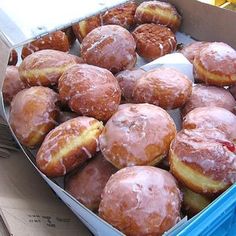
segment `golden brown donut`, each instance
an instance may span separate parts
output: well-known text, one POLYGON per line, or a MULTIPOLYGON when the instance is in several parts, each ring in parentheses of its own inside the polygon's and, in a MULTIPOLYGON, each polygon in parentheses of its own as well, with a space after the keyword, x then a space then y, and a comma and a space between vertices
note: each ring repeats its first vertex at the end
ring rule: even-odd
POLYGON ((46 86, 50 86, 57 85, 58 80, 65 70, 71 66, 77 63, 77 59, 72 55, 59 51, 50 49, 46 49, 34 53, 26 57, 20 65, 19 70, 20 77, 22 81, 30 86, 35 86, 39 85, 46 86))
POLYGON ((145 71, 140 68, 139 69, 127 70, 122 71, 120 72, 116 75, 116 79, 118 80, 119 85, 121 89, 122 97, 128 102, 132 102, 133 100, 133 92, 134 86, 137 80, 141 78, 145 73, 145 71))
POLYGON ((162 2, 158 1, 146 1, 142 3, 141 3, 136 10, 135 15, 136 21, 141 24, 146 23, 151 23, 160 24, 166 26, 172 30, 174 32, 175 32, 179 29, 181 22, 181 17, 178 13, 174 6, 169 3, 162 2))
POLYGON ((18 61, 18 55, 16 50, 14 49, 12 49, 10 53, 9 60, 8 61, 8 65, 16 65, 18 61))
POLYGON ((221 42, 214 42, 203 48, 200 52, 195 58, 193 64, 196 75, 196 79, 210 85, 223 86, 232 85, 236 83, 236 52, 233 48, 226 44, 221 42))
POLYGON ((50 49, 57 50, 65 52, 68 52, 70 48, 70 46, 68 38, 64 31, 56 31, 34 41, 25 45, 22 50, 21 58, 23 59, 29 55, 37 51, 39 51, 45 49, 50 49))
POLYGON ((99 120, 105 121, 109 119, 116 111, 120 103, 121 96, 121 92, 117 81, 115 77, 108 70, 94 66, 85 64, 78 64, 68 69, 59 80, 58 88, 61 100, 67 102, 72 111, 80 114, 93 117, 99 120))
POLYGON ((36 156, 36 162, 39 169, 45 174, 49 177, 55 177, 62 176, 74 169, 83 163, 94 155, 98 149, 98 138, 103 128, 102 122, 90 117, 76 117, 78 118, 71 119, 61 124, 54 129, 50 132, 48 134, 44 140, 36 156))
POLYGON ((236 102, 232 95, 231 96, 230 92, 223 88, 212 86, 210 86, 199 84, 195 85, 194 85, 192 89, 192 93, 188 100, 184 106, 181 110, 182 117, 183 116, 184 116, 189 112, 194 109, 198 107, 200 107, 215 106, 224 108, 232 112, 234 108, 235 105, 236 107, 236 102))
POLYGON ((184 118, 182 126, 187 129, 204 128, 216 128, 224 132, 235 142, 236 142, 236 129, 233 127, 236 127, 236 117, 234 114, 227 110, 223 108, 219 107, 215 107, 211 106, 213 107, 202 107, 196 108, 189 112, 184 118))
POLYGON ((99 216, 118 229, 126 235, 132 236, 143 235, 152 235, 159 236, 174 226, 180 219, 180 208, 182 196, 174 178, 169 172, 158 168, 147 166, 136 166, 132 167, 128 167, 118 171, 108 181, 102 194, 102 199, 99 208, 99 216))
POLYGON ((230 92, 235 99, 236 99, 236 84, 234 85, 229 88, 229 90, 230 92))
POLYGON ((161 67, 148 72, 138 80, 136 82, 133 91, 133 98, 136 103, 148 103, 156 105, 161 107, 165 109, 174 109, 183 106, 191 94, 192 88, 192 84, 191 80, 187 78, 187 76, 175 69, 161 67))
POLYGON ((197 129, 184 129, 179 132, 171 145, 169 155, 170 169, 174 176, 184 185, 194 192, 202 194, 213 194, 222 192, 236 181, 236 161, 235 144, 229 139, 227 135, 218 129, 210 128, 199 128, 197 129))
POLYGON ((113 167, 110 163, 105 160, 101 153, 100 153, 90 161, 85 166, 80 168, 74 173, 70 175, 70 173, 65 179, 65 190, 71 194, 74 197, 88 208, 93 211, 97 211, 101 200, 101 194, 107 182, 111 175, 115 173, 117 169, 113 167))
POLYGON ((20 143, 30 148, 33 148, 42 143, 43 140, 47 133, 57 125, 57 119, 59 110, 56 104, 58 103, 58 94, 52 90, 46 87, 34 86, 36 87, 27 88, 17 93, 11 102, 11 106, 9 118, 9 122, 14 132, 20 143))
POLYGON ((128 29, 132 28, 135 24, 135 19, 134 17, 137 6, 138 5, 134 2, 136 1, 130 1, 130 2, 110 10, 106 12, 102 15, 103 24, 108 25, 108 24, 115 25, 119 25, 127 29, 128 29))
POLYGON ((120 26, 116 25, 105 25, 97 28, 90 32, 84 39, 81 46, 81 53, 82 57, 86 63, 98 66, 109 70, 113 73, 117 73, 120 71, 127 69, 132 69, 136 62, 136 54, 135 50, 136 46, 135 42, 132 36, 129 31, 120 26))
POLYGON ((4 102, 9 105, 11 102, 14 96, 20 91, 27 87, 20 79, 18 68, 17 66, 8 66, 6 70, 6 74, 5 77, 3 84, 2 90, 4 102))
POLYGON ((169 150, 170 143, 176 134, 176 128, 174 122, 167 112, 161 108, 150 104, 124 104, 108 121, 105 126, 105 128, 100 137, 100 147, 103 154, 106 159, 119 169, 127 166, 140 165, 155 165, 163 159, 169 150))
POLYGON ((148 60, 153 60, 169 53, 173 52, 176 48, 177 41, 176 40, 175 36, 171 31, 170 29, 166 27, 161 25, 151 24, 144 24, 139 26, 134 30, 132 34, 136 42, 137 46, 137 51, 138 55, 148 60))

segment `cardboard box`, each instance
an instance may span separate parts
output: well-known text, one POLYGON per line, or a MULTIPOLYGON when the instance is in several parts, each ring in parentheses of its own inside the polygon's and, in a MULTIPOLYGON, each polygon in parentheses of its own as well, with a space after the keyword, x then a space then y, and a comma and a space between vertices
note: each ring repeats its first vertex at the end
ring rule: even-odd
MULTIPOLYGON (((233 12, 206 4, 193 0, 169 0, 169 2, 176 6, 183 19, 181 30, 183 32, 197 40, 212 41, 221 41, 227 43, 233 47, 236 48, 235 34, 232 29, 232 25, 236 20, 236 14, 233 12)), ((64 24, 60 23, 44 27, 35 25, 34 30, 31 31, 28 29, 21 30, 19 26, 22 22, 17 23, 8 18, 9 22, 4 22, 9 24, 9 27, 4 26, 5 32, 10 34, 8 35, 1 31, 0 48, 1 53, 0 70, 0 92, 1 89, 8 57, 11 47, 22 45, 24 43, 44 34, 64 27, 70 25, 70 24, 94 14, 105 9, 104 5, 99 5, 98 3, 96 11, 90 9, 80 10, 77 15, 81 14, 79 18, 73 19, 66 18, 64 24), (14 34, 9 28, 10 26, 15 30, 14 34)), ((85 224, 95 235, 121 235, 121 233, 105 222, 92 212, 86 208, 67 193, 57 184, 39 172, 42 177, 57 194, 85 224)), ((189 223, 185 218, 168 233, 174 235, 189 223)), ((74 15, 74 10, 75 6, 83 7, 84 5, 82 1, 73 1, 67 0, 67 5, 73 4, 75 5, 71 5, 71 11, 74 15)), ((34 163, 32 155, 28 150, 22 147, 22 149, 33 166, 38 170, 34 163)), ((6 117, 6 111, 2 99, 0 95, 1 103, 0 113, 6 117)), ((5 19, 6 14, 0 10, 0 29, 2 29, 3 19, 5 19)), ((114 5, 126 1, 120 1, 104 1, 104 4, 113 5, 109 2, 114 2, 114 5)), ((65 6, 61 2, 57 2, 57 8, 60 9, 60 5, 65 6)), ((49 12, 49 8, 44 8, 45 13, 49 12)), ((143 2, 139 0, 136 2, 140 3, 143 2)), ((3 0, 4 2, 8 0, 3 0)), ((37 11, 35 13, 37 16, 37 11)))

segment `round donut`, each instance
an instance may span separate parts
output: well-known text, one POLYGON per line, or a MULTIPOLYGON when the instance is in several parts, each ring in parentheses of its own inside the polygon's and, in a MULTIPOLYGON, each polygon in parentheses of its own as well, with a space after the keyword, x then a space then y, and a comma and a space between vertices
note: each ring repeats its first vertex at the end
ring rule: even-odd
POLYGON ((11 102, 14 96, 20 91, 27 87, 20 79, 18 68, 17 66, 8 66, 6 70, 5 78, 3 84, 2 90, 3 98, 4 102, 9 105, 11 102))
POLYGON ((175 32, 179 29, 181 22, 181 17, 178 13, 174 6, 169 3, 157 1, 145 1, 138 6, 135 13, 135 18, 137 22, 141 24, 146 23, 151 23, 160 24, 166 26, 172 30, 174 32, 175 32))
POLYGON ((169 53, 173 52, 176 48, 177 41, 176 40, 175 36, 171 31, 170 29, 166 27, 161 25, 151 24, 144 24, 139 26, 134 30, 132 34, 136 42, 137 48, 136 48, 138 55, 148 60, 153 60, 169 53))
POLYGON ((174 177, 168 172, 158 168, 147 166, 135 166, 133 167, 128 167, 118 171, 108 181, 102 194, 102 199, 99 208, 99 216, 118 229, 126 235, 132 236, 143 235, 161 235, 176 224, 180 219, 181 194, 176 184, 174 177))
POLYGON ((100 153, 95 157, 92 160, 88 162, 88 164, 83 167, 79 168, 76 172, 68 175, 65 179, 65 190, 71 194, 74 197, 88 208, 93 211, 97 211, 101 200, 101 195, 104 188, 109 178, 113 174, 117 171, 110 163, 106 161, 100 153))
POLYGON ((227 110, 223 108, 219 107, 215 107, 211 106, 213 107, 202 107, 196 108, 191 111, 185 116, 182 124, 183 128, 189 129, 202 128, 216 128, 224 132, 235 142, 236 142, 236 129, 232 127, 236 127, 236 117, 234 114, 227 110))
POLYGON ((148 103, 162 107, 164 109, 174 109, 183 106, 191 94, 192 88, 192 84, 191 80, 187 78, 188 77, 175 69, 161 67, 148 72, 138 80, 136 82, 133 91, 133 98, 136 103, 148 103))
POLYGON ((234 85, 229 88, 229 90, 230 92, 235 99, 236 99, 236 84, 234 85))
POLYGON ((18 61, 18 55, 16 50, 14 49, 12 49, 9 56, 8 65, 16 65, 18 61))
POLYGON ((36 158, 36 163, 38 167, 43 173, 49 177, 55 177, 62 176, 74 169, 83 163, 94 155, 98 149, 98 138, 103 128, 102 122, 100 122, 93 118, 87 117, 76 117, 78 118, 71 119, 61 124, 54 129, 49 132, 45 138, 40 148, 37 153, 36 158))
POLYGON ((103 24, 106 25, 119 25, 127 29, 128 29, 132 28, 135 24, 135 19, 134 17, 137 6, 137 4, 133 1, 131 1, 123 5, 110 10, 106 12, 102 15, 103 24))
POLYGON ((202 81, 207 84, 219 86, 225 86, 232 85, 236 83, 236 52, 233 48, 226 44, 221 42, 214 42, 203 48, 200 52, 195 58, 193 64, 197 80, 202 81))
POLYGON ((128 102, 132 102, 133 100, 133 92, 134 86, 137 80, 141 78, 146 72, 144 70, 140 69, 134 69, 132 70, 125 70, 121 72, 116 75, 116 79, 118 80, 119 85, 121 89, 122 97, 128 102))
POLYGON ((65 70, 71 66, 77 63, 77 59, 72 55, 60 51, 49 49, 38 51, 26 57, 22 62, 19 67, 20 79, 26 84, 30 86, 35 86, 39 85, 44 86, 50 86, 57 85, 58 80, 65 70))
POLYGON ((169 150, 170 143, 175 136, 176 132, 176 128, 174 122, 167 112, 161 108, 150 104, 124 104, 108 121, 105 126, 105 128, 100 137, 100 147, 103 154, 106 159, 119 169, 127 166, 140 165, 154 165, 161 161, 165 157, 169 150))
POLYGON ((79 22, 79 23, 72 25, 73 31, 76 37, 79 41, 81 43, 87 34, 97 27, 101 26, 102 22, 102 19, 101 15, 96 15, 98 16, 93 16, 85 20, 79 22))
POLYGON ((65 52, 68 52, 70 48, 70 46, 68 38, 64 31, 56 31, 34 41, 25 45, 22 50, 21 57, 23 59, 29 55, 37 51, 39 51, 45 49, 50 49, 57 50, 65 52))
POLYGON ((235 152, 236 148, 234 143, 229 139, 227 135, 218 129, 210 128, 200 128, 198 129, 184 129, 179 132, 171 145, 169 155, 170 169, 174 176, 185 186, 196 193, 205 194, 213 194, 222 192, 236 181, 236 154, 235 152))
POLYGON ((57 106, 58 100, 58 94, 52 90, 46 87, 34 86, 36 87, 27 88, 17 93, 13 99, 11 103, 11 107, 9 117, 9 122, 11 127, 14 132, 20 143, 30 148, 33 148, 42 143, 43 140, 47 133, 56 126, 59 110, 57 106))
POLYGON ((230 92, 223 88, 213 86, 209 86, 201 84, 196 84, 198 85, 194 85, 192 89, 192 93, 188 100, 185 104, 181 111, 182 116, 184 116, 189 112, 194 109, 198 107, 202 107, 215 106, 224 108, 232 112, 233 112, 234 107, 236 106, 236 102, 232 95, 231 96, 230 92))
POLYGON ((81 53, 82 57, 86 63, 108 69, 113 73, 117 73, 120 71, 127 69, 132 69, 136 62, 136 54, 135 50, 136 46, 135 42, 132 36, 129 31, 120 26, 116 25, 105 25, 97 28, 91 31, 84 39, 81 46, 81 53))
POLYGON ((87 116, 91 116, 99 120, 105 121, 109 119, 116 111, 120 103, 121 97, 121 93, 118 82, 111 72, 105 69, 90 65, 84 64, 78 64, 68 69, 59 80, 58 86, 60 98, 68 104, 72 111, 87 116))

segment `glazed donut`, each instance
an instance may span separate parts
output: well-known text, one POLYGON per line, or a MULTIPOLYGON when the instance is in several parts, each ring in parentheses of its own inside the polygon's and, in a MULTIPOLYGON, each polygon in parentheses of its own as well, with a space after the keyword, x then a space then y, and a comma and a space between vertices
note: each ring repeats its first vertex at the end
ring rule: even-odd
POLYGON ((181 130, 171 144, 169 155, 170 169, 174 176, 185 186, 196 193, 203 194, 213 194, 222 192, 235 182, 236 182, 236 154, 235 152, 236 148, 234 143, 229 139, 225 133, 217 129, 209 128, 190 129, 185 129, 181 130))
POLYGON ((36 87, 27 88, 17 93, 11 102, 11 106, 9 118, 9 122, 11 127, 14 132, 20 143, 30 148, 33 148, 41 144, 44 138, 48 132, 56 126, 59 110, 57 106, 58 100, 58 94, 52 90, 46 87, 34 86, 36 87))
POLYGON ((101 26, 102 23, 102 19, 101 15, 96 15, 98 16, 94 16, 87 19, 79 22, 79 23, 72 25, 73 31, 76 37, 79 41, 81 43, 87 34, 97 27, 101 26))
POLYGON ((127 30, 120 26, 116 25, 105 25, 107 26, 102 26, 95 29, 88 34, 84 39, 81 46, 81 53, 82 57, 86 63, 98 66, 109 70, 113 73, 117 73, 120 71, 127 69, 132 69, 136 62, 136 55, 135 51, 136 45, 134 40, 131 34, 127 30))
POLYGON ((171 31, 170 29, 166 27, 161 25, 151 24, 144 24, 139 26, 134 30, 132 34, 136 42, 138 55, 148 60, 153 60, 169 53, 173 52, 176 48, 177 41, 176 40, 175 36, 171 31))
POLYGON ((65 70, 71 66, 77 63, 75 56, 59 51, 50 49, 46 49, 34 53, 26 57, 20 65, 19 68, 20 79, 26 84, 30 86, 35 86, 39 85, 44 86, 50 86, 57 85, 58 80, 65 70))
POLYGON ((124 104, 108 121, 105 126, 105 128, 100 137, 100 147, 103 154, 106 159, 119 169, 127 166, 140 165, 154 165, 161 161, 166 155, 169 149, 170 143, 176 134, 176 128, 174 122, 167 112, 161 108, 150 104, 124 104))
POLYGON ((200 52, 195 58, 193 64, 197 80, 202 81, 207 84, 219 86, 225 86, 232 85, 236 83, 236 52, 233 48, 228 45, 224 43, 218 42, 214 42, 203 48, 200 52))
POLYGON ((11 102, 13 98, 17 93, 25 88, 26 88, 26 86, 20 79, 19 73, 18 71, 18 67, 14 66, 8 66, 6 70, 6 73, 5 78, 3 84, 2 91, 4 102, 9 105, 11 102))
POLYGON ((145 1, 138 6, 135 13, 135 18, 137 22, 141 24, 146 23, 151 23, 160 24, 166 26, 172 30, 174 32, 175 32, 179 29, 181 22, 181 17, 178 13, 174 6, 169 3, 162 2, 158 1, 145 1))
POLYGON ((168 172, 158 168, 147 166, 135 166, 133 167, 128 167, 118 171, 108 181, 102 194, 102 199, 99 208, 99 216, 118 229, 126 235, 132 236, 143 235, 161 235, 177 223, 180 219, 181 194, 176 184, 174 177, 168 172))
POLYGON ((64 31, 56 31, 34 41, 25 45, 22 50, 21 57, 23 59, 29 55, 37 51, 39 51, 45 49, 50 49, 57 50, 65 52, 68 52, 70 48, 70 46, 68 38, 64 31))
POLYGON ((216 128, 224 132, 235 142, 236 142, 236 129, 232 127, 236 127, 236 117, 234 114, 227 110, 223 108, 219 107, 215 107, 211 106, 213 107, 202 107, 196 108, 191 111, 185 116, 182 124, 183 128, 189 129, 202 128, 216 128))
POLYGON ((110 163, 106 161, 100 153, 95 157, 86 165, 80 168, 74 173, 65 177, 65 190, 68 192, 74 197, 88 208, 93 211, 97 211, 101 200, 101 194, 109 178, 113 174, 117 171, 110 163))
POLYGON ((8 61, 8 65, 16 65, 18 61, 18 55, 16 50, 14 49, 12 49, 10 53, 9 60, 8 61))
POLYGON ((175 69, 161 67, 148 72, 138 80, 136 82, 133 91, 133 98, 136 103, 148 103, 162 107, 164 109, 174 109, 183 106, 191 94, 192 88, 192 84, 191 80, 187 78, 188 77, 175 69))
POLYGON ((68 69, 59 80, 58 88, 61 100, 67 102, 71 110, 79 114, 93 117, 99 120, 105 121, 109 119, 116 111, 120 103, 121 96, 121 92, 117 81, 115 77, 108 70, 94 66, 85 64, 78 64, 68 69))
POLYGON ((102 17, 103 23, 105 25, 119 25, 127 29, 128 29, 132 28, 135 24, 135 19, 134 17, 137 6, 137 4, 133 1, 131 1, 123 5, 110 10, 104 13, 102 17))
POLYGON ((189 112, 194 109, 198 107, 200 107, 215 106, 224 108, 232 112, 234 108, 235 105, 236 107, 236 102, 230 92, 223 88, 213 86, 209 86, 200 84, 198 84, 192 87, 192 93, 188 100, 185 104, 181 111, 182 116, 184 116, 189 112))
POLYGON ((49 177, 55 177, 62 176, 74 169, 83 163, 94 155, 98 149, 98 138, 103 128, 102 123, 93 118, 87 117, 76 117, 78 118, 71 119, 61 124, 54 129, 48 133, 41 146, 36 156, 36 163, 38 167, 43 173, 49 177))
POLYGON ((119 85, 121 89, 122 97, 128 102, 132 102, 133 100, 133 92, 134 86, 137 80, 141 78, 145 73, 145 71, 140 68, 141 69, 126 70, 122 71, 116 75, 116 79, 118 80, 119 85))
POLYGON ((236 99, 236 84, 234 85, 229 88, 229 90, 230 92, 235 99, 236 99))

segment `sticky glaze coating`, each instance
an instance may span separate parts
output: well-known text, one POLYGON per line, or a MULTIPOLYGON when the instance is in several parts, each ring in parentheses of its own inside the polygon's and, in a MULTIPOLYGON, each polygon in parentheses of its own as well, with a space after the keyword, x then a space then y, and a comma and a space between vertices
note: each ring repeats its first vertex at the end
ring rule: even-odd
POLYGON ((182 126, 187 129, 204 128, 216 128, 227 134, 232 140, 236 142, 236 129, 232 127, 236 127, 236 117, 234 114, 227 110, 223 108, 219 107, 215 107, 211 106, 213 107, 202 107, 196 108, 189 112, 184 118, 182 126))
POLYGON ((71 194, 74 197, 88 208, 93 211, 97 211, 101 200, 101 194, 107 182, 111 175, 115 173, 117 169, 113 167, 110 163, 106 161, 100 153, 90 161, 89 161, 87 165, 78 169, 75 173, 66 177, 65 182, 65 190, 71 194))
POLYGON ((131 1, 121 6, 115 8, 104 13, 102 17, 104 26, 105 25, 119 25, 127 29, 128 29, 132 28, 135 24, 135 19, 134 17, 137 6, 137 4, 133 1, 131 1))
POLYGON ((224 108, 232 112, 233 112, 234 106, 236 106, 236 102, 232 95, 231 96, 230 92, 223 88, 213 86, 209 86, 200 84, 198 84, 192 87, 192 93, 188 100, 184 106, 181 110, 182 117, 183 116, 184 116, 189 112, 194 109, 198 107, 202 107, 215 106, 224 108))
POLYGON ((141 24, 146 23, 151 23, 160 24, 166 26, 172 30, 174 32, 175 32, 179 29, 181 22, 181 17, 178 13, 174 6, 169 3, 162 2, 158 1, 148 1, 140 4, 136 10, 135 17, 137 22, 141 24))
POLYGON ((64 31, 56 31, 34 41, 25 45, 22 50, 21 58, 23 59, 29 55, 37 51, 39 51, 45 49, 50 49, 57 50, 65 52, 68 52, 70 48, 70 46, 68 38, 64 31))
POLYGON ((116 25, 105 25, 97 28, 90 32, 84 39, 81 46, 81 53, 82 57, 86 63, 98 66, 109 70, 113 73, 117 73, 123 70, 128 69, 132 69, 136 62, 136 54, 135 50, 136 46, 135 42, 132 36, 129 31, 120 26, 116 25))
POLYGON ((78 117, 67 121, 61 124, 54 129, 50 132, 48 134, 42 144, 36 156, 36 162, 39 169, 45 174, 49 177, 55 177, 62 176, 74 169, 83 163, 94 155, 99 150, 98 145, 98 137, 102 131, 103 127, 102 123, 93 118, 87 117, 78 117))
POLYGON ((94 16, 87 19, 79 22, 79 23, 72 25, 73 31, 76 37, 79 41, 81 43, 86 35, 94 29, 102 25, 102 19, 101 15, 96 15, 98 16, 94 16))
POLYGON ((134 69, 132 70, 126 70, 121 72, 116 75, 116 79, 118 80, 119 85, 121 89, 122 97, 128 102, 132 102, 133 100, 133 92, 134 86, 137 80, 141 78, 145 73, 145 71, 141 69, 134 69))
POLYGON ((174 109, 183 106, 191 94, 192 88, 192 82, 188 79, 186 75, 174 69, 162 67, 148 72, 137 81, 133 90, 133 98, 136 103, 148 103, 159 106, 165 109, 174 109))
POLYGON ((26 57, 20 65, 19 70, 20 77, 22 81, 30 86, 35 86, 39 85, 44 86, 50 86, 57 85, 58 80, 65 70, 71 66, 77 63, 77 59, 72 55, 59 51, 50 49, 46 49, 34 53, 26 57))
POLYGON ((236 99, 236 84, 234 85, 229 88, 229 90, 230 92, 235 99, 236 99))
POLYGON ((12 100, 9 118, 9 122, 14 132, 20 143, 30 148, 33 148, 41 144, 43 140, 47 133, 57 125, 57 121, 59 110, 57 106, 58 100, 58 94, 52 90, 46 87, 34 86, 36 87, 27 88, 17 93, 13 100, 12 100))
POLYGON ((236 181, 236 161, 235 144, 229 139, 225 133, 217 129, 211 128, 202 128, 198 129, 184 129, 178 133, 171 145, 169 156, 170 167, 171 171, 176 178, 192 191, 202 194, 210 194, 219 193, 223 191, 236 181))
POLYGON ((102 200, 99 207, 99 216, 118 229, 126 235, 132 236, 141 235, 161 235, 177 223, 180 219, 180 213, 181 195, 174 178, 169 172, 158 168, 146 166, 136 166, 134 167, 128 167, 118 171, 108 181, 102 195, 102 200))
POLYGON ((9 56, 8 65, 16 65, 18 61, 18 55, 16 50, 14 49, 12 49, 9 56))
POLYGON ((8 105, 10 104, 13 98, 17 93, 25 88, 26 88, 26 86, 20 79, 18 68, 17 66, 8 66, 6 70, 5 78, 3 84, 3 86, 2 90, 4 102, 8 105))
POLYGON ((177 41, 176 40, 175 36, 171 31, 170 29, 166 27, 161 25, 151 24, 144 24, 139 26, 134 30, 132 34, 136 42, 137 46, 137 51, 138 55, 148 60, 153 60, 169 53, 173 52, 176 48, 177 41))
POLYGON ((61 100, 67 102, 72 111, 87 116, 91 116, 99 120, 106 121, 115 113, 118 108, 120 101, 121 97, 121 93, 118 82, 111 72, 105 69, 90 65, 82 64, 78 64, 68 69, 61 77, 59 81, 58 87, 61 100))
POLYGON ((106 124, 104 130, 99 139, 100 141, 100 147, 104 157, 116 167, 120 169, 127 166, 140 165, 155 165, 163 159, 168 152, 170 144, 176 133, 176 128, 174 122, 167 112, 161 108, 150 104, 124 104, 109 120, 106 124))
POLYGON ((200 52, 195 58, 193 63, 196 76, 197 80, 202 81, 207 84, 219 86, 223 86, 232 85, 236 83, 236 52, 233 48, 228 45, 224 43, 218 42, 214 42, 203 48, 200 52))

